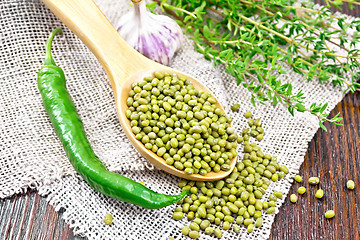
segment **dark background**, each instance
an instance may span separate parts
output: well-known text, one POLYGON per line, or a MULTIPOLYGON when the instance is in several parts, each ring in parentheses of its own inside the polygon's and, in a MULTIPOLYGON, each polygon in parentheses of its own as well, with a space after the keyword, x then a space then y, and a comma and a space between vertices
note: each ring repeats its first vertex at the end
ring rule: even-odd
MULTIPOLYGON (((299 198, 297 204, 292 204, 287 198, 276 217, 271 232, 270 239, 296 239, 307 240, 314 239, 337 240, 348 239, 355 240, 360 239, 360 157, 360 129, 359 125, 360 111, 360 92, 349 94, 336 107, 331 113, 330 117, 335 116, 339 111, 344 119, 343 126, 336 126, 325 123, 328 132, 319 129, 310 144, 303 164, 300 170, 300 175, 307 179, 312 176, 319 176, 321 181, 320 186, 325 192, 323 199, 319 200, 315 198, 316 187, 305 185, 307 192, 299 198), (354 191, 346 190, 346 181, 353 178, 356 186, 354 191), (332 208, 336 214, 334 218, 329 220, 324 218, 324 212, 332 208)), ((46 201, 35 192, 28 191, 25 195, 17 195, 4 200, 0 200, 0 239, 83 239, 75 236, 71 230, 61 217, 62 211, 57 213, 46 201)), ((350 10, 347 6, 343 6, 343 12, 360 18, 360 6, 355 4, 355 10, 350 10)), ((298 187, 302 185, 294 182, 289 194, 296 193, 298 187)))

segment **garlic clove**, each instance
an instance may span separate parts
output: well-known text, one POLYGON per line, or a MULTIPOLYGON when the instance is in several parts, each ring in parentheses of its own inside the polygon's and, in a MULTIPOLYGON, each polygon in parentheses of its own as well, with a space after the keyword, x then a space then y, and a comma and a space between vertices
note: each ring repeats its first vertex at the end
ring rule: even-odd
POLYGON ((146 7, 145 1, 137 1, 133 0, 134 7, 134 11, 129 12, 119 19, 119 23, 118 32, 129 44, 141 53, 151 59, 162 64, 167 65, 169 64, 171 59, 179 48, 180 49, 182 43, 183 35, 182 31, 178 24, 172 19, 163 15, 156 15, 147 10, 146 7))

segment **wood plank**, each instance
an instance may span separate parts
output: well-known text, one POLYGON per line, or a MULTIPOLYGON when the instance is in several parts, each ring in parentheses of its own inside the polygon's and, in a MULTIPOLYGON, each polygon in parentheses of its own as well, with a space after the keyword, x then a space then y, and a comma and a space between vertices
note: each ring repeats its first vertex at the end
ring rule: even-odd
POLYGON ((303 165, 300 170, 300 175, 306 180, 312 176, 319 176, 321 181, 320 186, 324 191, 324 197, 320 200, 316 199, 315 195, 317 187, 302 183, 294 183, 289 194, 296 193, 298 188, 303 185, 307 188, 307 192, 303 196, 299 196, 298 202, 294 205, 287 200, 276 217, 273 226, 272 233, 269 239, 324 239, 328 240, 349 239, 360 239, 360 230, 359 226, 360 220, 360 184, 359 180, 360 172, 360 145, 359 141, 360 131, 359 125, 360 111, 360 92, 352 95, 347 95, 343 101, 331 112, 330 116, 334 116, 338 112, 340 112, 344 120, 344 126, 337 126, 329 124, 325 124, 328 129, 327 133, 321 130, 317 132, 314 138, 311 142, 303 165), (325 219, 324 214, 328 209, 333 209, 337 215, 332 219, 325 219), (355 190, 351 191, 346 188, 346 183, 348 179, 353 179, 356 185, 355 190))
POLYGON ((48 204, 45 198, 41 197, 34 191, 30 191, 23 195, 16 195, 11 198, 0 200, 0 239, 33 239, 35 240, 42 239, 46 240, 51 239, 56 239, 63 240, 68 239, 81 240, 85 238, 75 237, 69 227, 62 218, 63 210, 59 212, 55 212, 54 208, 48 204))
POLYGON ((21 233, 23 230, 25 225, 26 228, 25 222, 27 217, 27 212, 29 208, 30 196, 30 192, 28 192, 25 197, 25 201, 23 202, 24 208, 22 214, 21 223, 20 221, 19 231, 17 235, 17 240, 21 240, 23 236, 21 233))

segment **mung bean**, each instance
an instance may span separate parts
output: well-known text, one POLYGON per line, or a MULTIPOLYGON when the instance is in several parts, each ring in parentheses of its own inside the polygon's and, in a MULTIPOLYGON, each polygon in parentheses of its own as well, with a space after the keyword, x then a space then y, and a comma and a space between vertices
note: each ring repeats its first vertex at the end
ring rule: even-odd
POLYGON ((218 228, 217 227, 214 231, 214 235, 218 238, 221 238, 222 236, 222 231, 218 228))
POLYGON ((205 234, 207 235, 211 235, 214 231, 215 230, 211 227, 207 227, 205 230, 205 234))
POLYGON ((247 232, 251 233, 253 231, 254 227, 253 223, 252 225, 251 223, 249 226, 248 224, 247 231, 247 232))
POLYGON ((320 184, 319 183, 320 181, 318 177, 310 177, 308 181, 309 181, 309 184, 314 185, 320 184))
POLYGON ((329 219, 334 217, 335 216, 335 212, 333 210, 329 210, 325 212, 325 218, 329 219))
POLYGON ((104 219, 104 223, 107 225, 111 225, 113 221, 113 217, 110 213, 106 213, 108 214, 105 214, 104 219))
POLYGON ((296 203, 297 201, 297 196, 295 194, 291 194, 290 199, 290 200, 292 203, 296 203))
POLYGON ((282 198, 283 194, 283 193, 279 191, 276 191, 272 194, 278 198, 282 198))
POLYGON ((267 213, 270 214, 274 212, 275 211, 275 207, 271 207, 267 209, 267 213))
POLYGON ((302 195, 306 192, 306 188, 302 186, 298 188, 298 193, 302 195))
POLYGON ((226 230, 230 229, 230 223, 226 221, 224 221, 223 224, 223 229, 226 230))
POLYGON ((195 239, 199 238, 199 232, 197 231, 190 231, 188 236, 192 239, 195 239))
POLYGON ((251 224, 252 224, 253 220, 251 219, 245 219, 244 221, 244 225, 247 226, 251 224))
POLYGON ((347 188, 347 189, 352 190, 355 188, 355 184, 353 180, 348 180, 346 184, 347 188))
POLYGON ((238 216, 236 219, 236 223, 240 225, 241 224, 244 222, 244 217, 242 216, 238 216))
POLYGON ((231 108, 231 110, 235 112, 236 111, 240 108, 240 105, 238 104, 234 104, 231 108))
POLYGON ((315 195, 317 197, 315 198, 321 199, 323 197, 324 193, 322 189, 318 189, 315 195))
POLYGON ((202 220, 199 218, 195 218, 193 222, 197 223, 199 226, 201 224, 202 220))
POLYGON ((301 181, 302 183, 302 177, 300 175, 296 175, 294 178, 295 181, 300 183, 301 181))
POLYGON ((281 165, 283 166, 280 166, 279 170, 280 168, 280 172, 281 171, 285 173, 286 174, 290 171, 288 169, 285 165, 281 165))
POLYGON ((190 231, 188 226, 183 226, 182 229, 182 234, 186 236, 189 234, 189 230, 190 231))
POLYGON ((244 115, 245 118, 250 118, 252 115, 252 113, 250 112, 246 112, 244 115))
POLYGON ((257 219, 262 216, 262 212, 260 211, 256 211, 254 215, 254 219, 257 219))
POLYGON ((174 212, 173 215, 173 219, 178 220, 179 220, 183 218, 183 212, 174 212))
POLYGON ((273 202, 277 201, 277 197, 276 196, 272 194, 272 195, 269 196, 269 200, 271 201, 275 201, 273 202))
POLYGON ((233 224, 233 229, 235 233, 239 233, 240 231, 240 226, 236 224, 233 224))
POLYGON ((263 219, 260 217, 258 218, 257 219, 255 223, 256 227, 261 227, 263 223, 263 219))

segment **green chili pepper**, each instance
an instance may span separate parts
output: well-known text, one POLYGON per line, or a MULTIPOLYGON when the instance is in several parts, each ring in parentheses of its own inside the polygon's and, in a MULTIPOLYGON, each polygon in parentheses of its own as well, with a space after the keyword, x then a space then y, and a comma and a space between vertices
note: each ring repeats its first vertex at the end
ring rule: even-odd
POLYGON ((61 28, 55 28, 52 32, 46 44, 46 53, 44 65, 40 70, 38 74, 38 87, 42 96, 44 106, 49 116, 53 126, 64 147, 67 157, 77 172, 97 191, 114 198, 126 202, 141 206, 145 208, 154 209, 161 208, 170 205, 183 198, 190 191, 184 191, 178 195, 167 195, 157 193, 136 182, 121 175, 108 171, 93 151, 87 139, 82 123, 69 94, 66 89, 65 78, 64 74, 61 68, 56 65, 51 54, 51 46, 54 36, 58 33, 62 33, 61 28))

